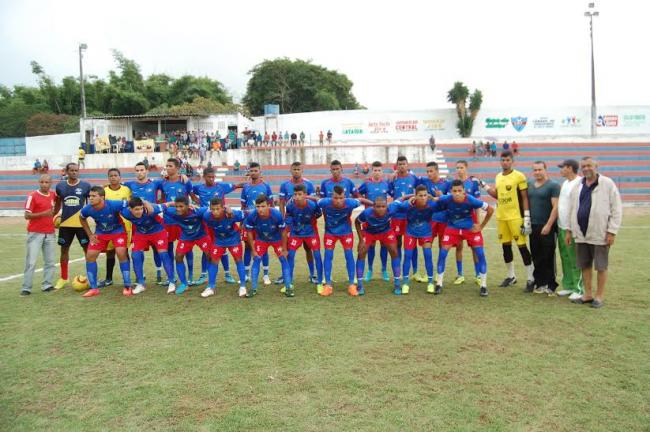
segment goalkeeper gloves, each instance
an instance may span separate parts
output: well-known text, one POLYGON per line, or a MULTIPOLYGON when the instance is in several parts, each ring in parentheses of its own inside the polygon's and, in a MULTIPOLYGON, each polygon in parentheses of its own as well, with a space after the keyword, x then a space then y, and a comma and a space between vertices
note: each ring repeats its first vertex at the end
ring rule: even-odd
POLYGON ((532 227, 531 223, 530 212, 529 210, 525 210, 524 213, 523 224, 521 228, 521 233, 524 235, 530 235, 532 232, 532 227))

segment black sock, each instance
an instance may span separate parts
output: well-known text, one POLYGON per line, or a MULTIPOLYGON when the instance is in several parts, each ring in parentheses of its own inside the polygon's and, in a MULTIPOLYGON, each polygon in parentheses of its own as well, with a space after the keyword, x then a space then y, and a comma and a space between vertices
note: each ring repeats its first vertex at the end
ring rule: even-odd
POLYGON ((115 257, 107 257, 106 264, 106 280, 112 280, 113 278, 113 272, 116 262, 116 261, 115 257))
POLYGON ((523 247, 519 247, 520 254, 521 254, 524 265, 528 266, 528 265, 532 264, 532 258, 530 253, 527 247, 525 246, 521 246, 523 247))
POLYGON ((502 244, 504 263, 509 263, 513 261, 513 255, 512 248, 511 244, 502 244))

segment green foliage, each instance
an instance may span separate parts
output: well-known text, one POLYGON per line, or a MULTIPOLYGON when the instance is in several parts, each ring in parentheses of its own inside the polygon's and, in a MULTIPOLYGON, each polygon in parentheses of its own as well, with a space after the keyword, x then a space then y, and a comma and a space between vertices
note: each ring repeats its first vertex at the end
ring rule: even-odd
POLYGON ((245 111, 241 106, 231 103, 222 103, 205 97, 197 96, 193 101, 171 106, 171 107, 164 104, 148 111, 147 114, 158 114, 181 115, 199 115, 206 116, 212 114, 220 114, 237 112, 241 112, 246 115, 245 111))
POLYGON ((30 104, 20 97, 13 97, 0 107, 0 137, 18 137, 25 136, 26 132, 26 124, 28 119, 35 114, 42 112, 46 112, 49 108, 43 103, 30 104))
POLYGON ((273 60, 266 60, 256 66, 249 72, 251 76, 243 102, 253 115, 263 114, 263 104, 273 103, 280 105, 280 113, 307 112, 325 110, 358 109, 362 108, 352 93, 352 83, 346 75, 303 60, 291 60, 287 58, 280 58, 273 60))
POLYGON ((62 114, 38 113, 31 116, 26 123, 26 129, 25 136, 31 136, 48 135, 79 131, 79 117, 62 114))
POLYGON ((457 125, 459 134, 463 137, 467 137, 471 136, 474 121, 481 107, 483 97, 481 91, 477 89, 470 95, 468 87, 458 80, 447 94, 447 101, 456 105, 456 110, 458 118, 457 125), (469 106, 469 115, 467 112, 467 98, 470 97, 469 106))

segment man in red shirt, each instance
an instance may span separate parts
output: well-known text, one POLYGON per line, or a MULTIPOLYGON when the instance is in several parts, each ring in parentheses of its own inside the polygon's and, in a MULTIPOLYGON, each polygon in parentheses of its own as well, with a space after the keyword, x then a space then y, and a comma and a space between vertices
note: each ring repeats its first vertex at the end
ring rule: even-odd
POLYGON ((29 194, 26 200, 24 218, 29 221, 27 226, 26 261, 24 272, 24 279, 21 291, 21 296, 31 295, 32 283, 39 251, 43 252, 44 270, 43 280, 41 288, 44 293, 53 290, 53 281, 55 265, 55 250, 57 242, 53 219, 56 196, 54 192, 50 190, 52 182, 50 175, 44 174, 39 177, 39 189, 29 194))

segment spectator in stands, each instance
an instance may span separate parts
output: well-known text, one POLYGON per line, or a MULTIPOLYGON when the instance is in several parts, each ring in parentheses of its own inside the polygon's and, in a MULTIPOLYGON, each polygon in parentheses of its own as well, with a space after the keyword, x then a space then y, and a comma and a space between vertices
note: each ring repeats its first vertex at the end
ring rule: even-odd
POLYGON ((304 131, 301 131, 299 137, 299 142, 301 146, 303 146, 305 142, 305 135, 304 131))
POLYGON ((490 150, 492 157, 496 157, 497 155, 497 148, 496 141, 493 141, 490 146, 490 150))
POLYGON ((285 131, 284 135, 284 139, 283 144, 289 144, 290 136, 288 132, 289 131, 285 131))
POLYGON ((324 143, 324 135, 322 131, 320 131, 319 134, 319 144, 322 146, 324 143))
POLYGON ((42 166, 40 160, 37 158, 34 163, 32 173, 35 174, 40 173, 41 168, 42 166))
POLYGON ((485 144, 485 155, 489 157, 491 154, 491 144, 488 139, 485 144))
POLYGON ((47 161, 48 160, 44 160, 42 164, 41 171, 42 174, 47 174, 49 171, 49 165, 47 161))
POLYGON ((360 173, 360 171, 358 163, 355 163, 353 170, 353 174, 355 177, 359 177, 360 173))
POLYGON ((514 140, 511 145, 513 154, 518 155, 519 153, 519 144, 517 144, 514 140))
POLYGON ((271 136, 271 145, 273 146, 277 145, 278 136, 274 130, 271 136))
POLYGON ((240 171, 240 167, 241 165, 239 161, 237 160, 236 160, 233 166, 234 172, 238 172, 240 171))
POLYGON ((147 157, 146 155, 142 161, 142 163, 143 163, 146 170, 148 171, 149 169, 149 162, 147 157))
MULTIPOLYGON (((84 146, 80 146, 78 152, 78 164, 77 164, 79 168, 85 167, 85 157, 86 153, 83 147, 84 146)), ((99 137, 100 136, 96 136, 96 142, 98 141, 99 137)))
POLYGON ((369 174, 370 170, 369 166, 367 162, 364 162, 364 164, 362 170, 363 175, 365 176, 369 174))
POLYGON ((507 151, 510 150, 510 144, 508 144, 507 140, 504 140, 503 146, 501 147, 503 147, 503 151, 507 151))
POLYGON ((291 132, 290 139, 291 140, 290 142, 292 146, 296 146, 297 144, 297 135, 294 131, 292 134, 291 132))
POLYGON ((258 147, 261 146, 263 139, 261 132, 258 132, 256 138, 256 144, 258 147))
POLYGON ((270 137, 268 133, 269 132, 265 132, 263 139, 263 145, 265 146, 269 146, 270 141, 270 137))
POLYGON ((332 141, 332 137, 333 135, 331 131, 332 130, 328 130, 327 135, 327 139, 328 145, 331 145, 332 141))
POLYGON ((204 178, 203 177, 204 170, 201 164, 200 163, 196 170, 196 176, 200 179, 204 178))

